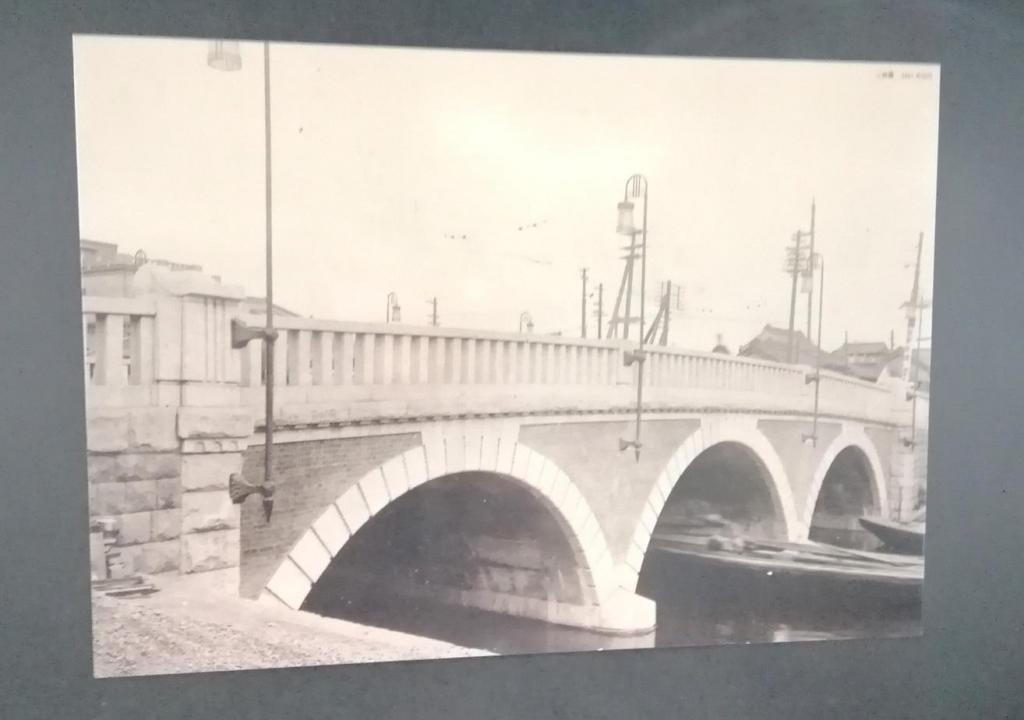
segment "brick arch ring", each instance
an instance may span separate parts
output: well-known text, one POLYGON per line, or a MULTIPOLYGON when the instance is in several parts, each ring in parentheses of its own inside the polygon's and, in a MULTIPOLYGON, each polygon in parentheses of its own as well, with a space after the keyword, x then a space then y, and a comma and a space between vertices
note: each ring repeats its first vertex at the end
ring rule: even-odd
POLYGON ((870 480, 874 502, 878 511, 884 512, 888 505, 887 485, 883 465, 874 444, 861 426, 843 423, 839 435, 829 444, 816 468, 808 494, 803 516, 803 528, 804 536, 798 539, 806 539, 825 477, 839 453, 848 448, 853 447, 861 451, 867 460, 872 476, 870 480))
POLYGON ((804 531, 797 512, 797 507, 785 467, 771 442, 761 433, 753 419, 728 418, 704 420, 699 428, 686 438, 666 463, 646 501, 626 555, 625 563, 618 569, 620 586, 635 592, 639 578, 639 573, 650 542, 652 533, 670 494, 690 464, 706 450, 719 443, 730 442, 742 445, 752 452, 765 469, 773 503, 783 523, 787 540, 797 540, 804 531))
POLYGON ((589 504, 566 473, 549 459, 517 441, 514 436, 475 435, 448 435, 428 440, 374 468, 331 503, 296 542, 264 587, 259 600, 299 610, 315 583, 352 536, 374 516, 405 493, 433 479, 466 471, 492 472, 525 488, 548 509, 563 531, 576 557, 584 604, 598 605, 618 589, 614 579, 614 564, 603 532, 589 504))

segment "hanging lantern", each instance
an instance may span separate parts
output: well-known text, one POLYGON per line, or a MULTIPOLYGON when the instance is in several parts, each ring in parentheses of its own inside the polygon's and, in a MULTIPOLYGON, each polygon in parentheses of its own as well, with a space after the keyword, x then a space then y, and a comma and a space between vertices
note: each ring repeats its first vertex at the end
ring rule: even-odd
POLYGON ((236 71, 241 69, 241 57, 239 43, 236 41, 217 40, 210 43, 208 54, 208 65, 215 69, 226 71, 236 71))
POLYGON ((633 220, 633 203, 626 201, 618 203, 618 222, 616 232, 619 234, 632 236, 636 232, 633 220))

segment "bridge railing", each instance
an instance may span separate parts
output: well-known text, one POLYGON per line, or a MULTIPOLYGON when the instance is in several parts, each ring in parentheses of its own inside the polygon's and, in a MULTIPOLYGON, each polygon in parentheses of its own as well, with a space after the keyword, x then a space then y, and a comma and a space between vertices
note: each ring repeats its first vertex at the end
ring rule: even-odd
MULTIPOLYGON (((597 411, 631 408, 635 400, 635 368, 624 365, 625 353, 636 348, 632 342, 410 326, 327 321, 301 318, 276 318, 280 338, 275 344, 275 379, 278 422, 302 424, 390 416, 533 412, 566 410, 597 411)), ((809 368, 725 355, 656 347, 648 349, 645 373, 645 407, 654 410, 698 408, 811 412, 815 385, 807 382, 809 368)), ((820 404, 822 413, 889 421, 893 394, 887 388, 833 373, 822 373, 820 404)), ((253 343, 241 353, 242 392, 259 417, 262 413, 264 379, 261 344, 253 343)))
POLYGON ((89 405, 143 406, 154 402, 155 332, 156 303, 150 298, 134 298, 86 296, 83 300, 83 340, 86 398, 89 405))
MULTIPOLYGON (((625 354, 635 348, 634 342, 370 323, 341 322, 289 317, 275 319, 280 335, 274 346, 279 422, 297 424, 408 416, 577 411, 597 412, 632 408, 635 398, 636 366, 625 366, 625 354)), ((241 350, 230 349, 224 303, 217 299, 191 299, 188 304, 162 304, 152 297, 127 298, 87 296, 82 299, 87 401, 90 406, 143 406, 180 402, 190 387, 178 388, 185 379, 211 393, 212 388, 240 384, 243 400, 260 419, 263 413, 263 347, 258 341, 241 350), (168 347, 187 340, 189 348, 168 347)), ((815 385, 807 382, 810 368, 739 357, 654 346, 647 349, 645 368, 645 407, 652 410, 709 409, 811 412, 815 385)), ((891 422, 902 405, 891 388, 835 373, 823 372, 819 400, 822 414, 891 422)))

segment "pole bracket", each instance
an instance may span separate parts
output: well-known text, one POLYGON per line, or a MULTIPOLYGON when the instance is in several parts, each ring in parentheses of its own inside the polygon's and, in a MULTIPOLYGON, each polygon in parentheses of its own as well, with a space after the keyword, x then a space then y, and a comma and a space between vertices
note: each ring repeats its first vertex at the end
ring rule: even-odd
POLYGON ((627 367, 632 365, 635 363, 643 363, 645 360, 645 352, 642 350, 637 350, 635 351, 625 351, 623 355, 623 364, 627 367))
POLYGON ((241 504, 251 495, 261 495, 265 519, 269 523, 273 508, 274 500, 274 487, 270 484, 255 485, 244 481, 237 473, 232 473, 229 477, 229 494, 234 504, 241 504))
POLYGON ((254 340, 268 340, 273 341, 277 339, 278 335, 277 331, 273 329, 251 327, 247 325, 241 320, 234 317, 231 321, 231 346, 235 349, 240 349, 246 347, 248 343, 254 340))

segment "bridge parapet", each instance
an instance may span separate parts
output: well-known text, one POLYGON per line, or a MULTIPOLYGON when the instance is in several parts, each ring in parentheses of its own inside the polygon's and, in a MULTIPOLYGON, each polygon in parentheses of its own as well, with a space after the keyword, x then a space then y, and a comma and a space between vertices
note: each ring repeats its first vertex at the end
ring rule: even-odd
MULTIPOLYGON (((286 370, 276 374, 277 423, 287 426, 389 419, 535 413, 606 412, 634 407, 636 370, 623 362, 636 345, 628 342, 399 325, 328 321, 302 318, 281 318, 275 321, 281 334, 275 346, 275 366, 286 370)), ((813 368, 673 348, 657 347, 647 349, 644 408, 651 411, 711 409, 748 412, 811 413, 814 399, 813 368)), ((822 414, 887 423, 892 422, 896 398, 891 388, 823 371, 819 404, 822 414)), ((241 353, 241 381, 245 401, 262 424, 262 349, 255 343, 241 353)))

